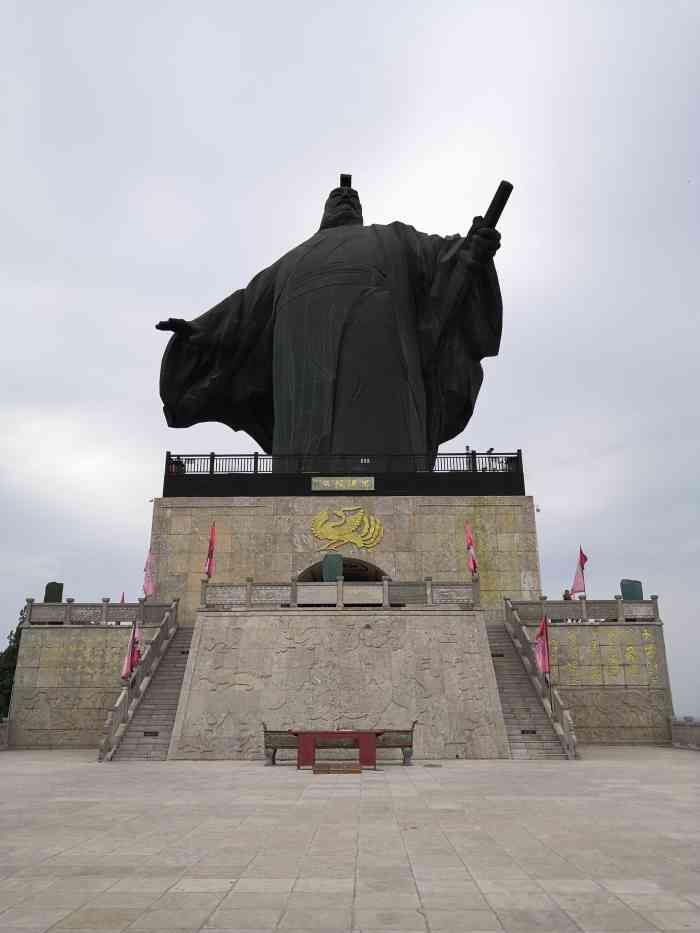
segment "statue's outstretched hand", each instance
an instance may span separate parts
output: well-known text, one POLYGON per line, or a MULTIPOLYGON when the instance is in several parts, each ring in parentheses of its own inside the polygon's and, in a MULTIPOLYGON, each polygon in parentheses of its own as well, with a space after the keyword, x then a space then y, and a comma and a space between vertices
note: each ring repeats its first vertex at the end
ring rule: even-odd
POLYGON ((181 319, 170 318, 159 322, 155 325, 156 329, 163 331, 171 331, 177 335, 187 339, 193 332, 193 327, 188 321, 181 319))
POLYGON ((466 249, 462 251, 461 256, 469 267, 480 266, 492 260, 500 246, 501 235, 495 228, 482 225, 484 219, 480 216, 476 216, 466 239, 466 249))

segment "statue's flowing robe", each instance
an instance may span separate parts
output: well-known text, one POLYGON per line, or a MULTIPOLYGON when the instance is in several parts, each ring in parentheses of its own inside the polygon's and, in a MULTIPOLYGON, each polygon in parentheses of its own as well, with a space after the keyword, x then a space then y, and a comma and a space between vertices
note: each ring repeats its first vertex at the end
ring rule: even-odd
POLYGON ((439 445, 461 432, 471 417, 483 375, 480 360, 498 353, 502 322, 502 307, 497 275, 492 261, 475 271, 467 267, 458 253, 442 262, 456 239, 423 234, 397 221, 388 225, 350 225, 322 230, 255 277, 251 283, 193 321, 195 338, 172 337, 163 356, 160 387, 167 423, 177 428, 205 421, 218 421, 250 434, 265 451, 280 454, 423 454, 433 458, 439 445))

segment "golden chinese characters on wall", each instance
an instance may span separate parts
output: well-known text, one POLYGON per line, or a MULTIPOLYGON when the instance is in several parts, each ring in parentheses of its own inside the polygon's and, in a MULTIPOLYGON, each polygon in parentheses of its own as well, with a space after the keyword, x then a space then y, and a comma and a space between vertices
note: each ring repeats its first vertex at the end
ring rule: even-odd
POLYGON ((550 627, 550 663, 553 683, 563 686, 642 686, 663 687, 655 634, 651 627, 603 625, 594 627, 586 626, 554 626, 550 627))

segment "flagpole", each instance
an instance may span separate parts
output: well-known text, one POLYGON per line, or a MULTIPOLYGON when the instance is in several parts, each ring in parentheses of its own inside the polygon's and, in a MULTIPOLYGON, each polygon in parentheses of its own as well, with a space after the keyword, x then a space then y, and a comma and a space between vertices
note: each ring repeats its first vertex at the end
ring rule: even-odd
POLYGON ((545 640, 547 655, 547 661, 548 671, 546 676, 546 680, 549 690, 550 710, 553 714, 552 692, 551 673, 551 661, 549 641, 548 622, 548 618, 545 614, 544 618, 545 626, 545 640))

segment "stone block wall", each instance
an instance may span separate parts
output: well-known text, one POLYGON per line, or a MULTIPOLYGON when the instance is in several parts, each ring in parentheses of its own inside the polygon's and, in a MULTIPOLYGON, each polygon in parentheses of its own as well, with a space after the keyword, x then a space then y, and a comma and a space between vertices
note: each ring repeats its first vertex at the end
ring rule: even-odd
POLYGON ((669 719, 673 711, 662 624, 650 621, 646 623, 606 624, 555 624, 550 626, 550 649, 551 677, 572 714, 579 743, 621 744, 668 743, 671 738, 669 719))
POLYGON ((114 704, 120 689, 120 672, 130 631, 129 627, 107 626, 23 626, 9 718, 9 745, 16 748, 94 748, 98 746, 109 709, 114 704))
POLYGON ((694 719, 690 720, 686 719, 680 720, 676 719, 672 719, 671 724, 672 744, 677 747, 700 750, 700 719, 694 719))
MULTIPOLYGON (((272 729, 305 728, 407 728, 417 718, 413 750, 416 758, 506 758, 510 755, 482 611, 439 609, 352 610, 294 609, 273 611, 256 609, 206 610, 198 614, 175 724, 169 757, 192 759, 254 759, 263 757, 262 721, 272 729)), ((399 751, 383 753, 400 759, 399 751)))
POLYGON ((480 569, 482 606, 495 617, 503 617, 503 598, 538 599, 541 592, 533 500, 529 497, 352 496, 340 494, 296 497, 162 498, 154 501, 152 540, 159 600, 180 599, 180 624, 193 624, 200 600, 200 588, 210 526, 216 520, 217 538, 214 583, 244 583, 249 576, 262 583, 282 583, 321 560, 326 551, 324 542, 313 536, 310 523, 321 509, 329 512, 358 505, 381 522, 383 533, 378 545, 369 549, 346 543, 336 552, 374 564, 395 580, 422 580, 426 575, 447 583, 469 580, 464 539, 464 524, 468 519, 474 532, 480 569))
POLYGON ((0 750, 5 750, 8 746, 9 719, 0 719, 0 750))

